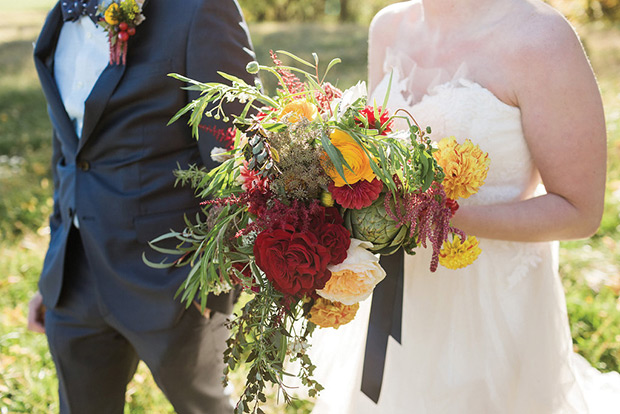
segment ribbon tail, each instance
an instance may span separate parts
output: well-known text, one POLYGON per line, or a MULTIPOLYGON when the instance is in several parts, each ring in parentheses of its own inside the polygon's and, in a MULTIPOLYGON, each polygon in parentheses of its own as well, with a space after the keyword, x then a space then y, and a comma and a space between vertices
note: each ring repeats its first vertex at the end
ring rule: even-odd
POLYGON ((361 391, 377 404, 381 390, 384 371, 388 340, 390 335, 400 343, 402 332, 402 314, 404 271, 404 252, 401 247, 394 255, 381 257, 380 263, 386 272, 386 278, 374 289, 364 359, 362 375, 361 391))

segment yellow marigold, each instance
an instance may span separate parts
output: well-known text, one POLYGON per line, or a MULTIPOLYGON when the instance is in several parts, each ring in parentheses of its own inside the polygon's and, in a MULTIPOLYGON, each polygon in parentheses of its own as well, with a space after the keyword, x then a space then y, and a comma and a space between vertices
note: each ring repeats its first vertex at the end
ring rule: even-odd
POLYGON ((375 175, 370 166, 370 160, 363 148, 349 135, 340 129, 335 129, 330 136, 331 143, 340 151, 344 159, 351 169, 343 165, 344 175, 344 180, 331 163, 326 154, 325 171, 333 181, 336 187, 341 187, 348 184, 353 184, 363 179, 371 183, 375 179, 375 175))
POLYGON ((481 252, 478 241, 473 235, 466 238, 465 242, 462 242, 459 236, 454 237, 452 242, 446 240, 443 244, 439 254, 439 263, 444 266, 450 269, 459 269, 467 266, 474 262, 481 252))
POLYGON ((319 297, 315 302, 310 311, 308 319, 313 323, 320 327, 325 328, 331 327, 336 329, 341 326, 351 322, 354 318, 359 308, 359 303, 352 305, 345 305, 339 302, 333 302, 319 297))
POLYGON ((443 183, 447 196, 452 199, 463 198, 467 198, 478 191, 479 187, 483 185, 487 176, 490 160, 487 153, 483 151, 468 139, 462 144, 458 144, 453 136, 441 140, 438 144, 438 150, 434 154, 439 164, 443 169, 445 173, 445 177, 443 183))
POLYGON ((119 10, 119 5, 116 3, 111 3, 105 11, 104 16, 106 23, 110 24, 111 25, 115 25, 119 23, 119 21, 114 17, 118 14, 119 10))
POLYGON ((281 117, 282 118, 286 115, 288 115, 287 120, 292 123, 300 122, 304 117, 311 121, 315 119, 318 115, 318 110, 317 106, 310 102, 304 99, 297 99, 284 106, 282 110, 281 117))

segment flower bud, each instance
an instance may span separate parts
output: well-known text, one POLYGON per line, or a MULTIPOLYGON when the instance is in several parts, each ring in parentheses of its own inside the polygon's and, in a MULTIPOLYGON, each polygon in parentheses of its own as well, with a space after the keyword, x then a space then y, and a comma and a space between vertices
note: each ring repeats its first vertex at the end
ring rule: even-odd
POLYGON ((333 207, 334 205, 334 201, 332 196, 330 192, 326 191, 323 191, 321 195, 321 204, 326 207, 333 207))
POLYGON ((246 71, 251 74, 257 74, 259 71, 259 66, 258 62, 254 61, 250 61, 246 66, 246 71))

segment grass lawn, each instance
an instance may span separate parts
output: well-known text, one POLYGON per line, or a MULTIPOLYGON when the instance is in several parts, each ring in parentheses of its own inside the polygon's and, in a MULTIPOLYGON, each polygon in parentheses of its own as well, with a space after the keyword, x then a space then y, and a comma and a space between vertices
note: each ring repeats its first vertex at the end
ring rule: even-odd
MULTIPOLYGON (((0 0, 0 275, 0 413, 49 413, 58 411, 54 368, 48 353, 45 337, 26 331, 27 302, 34 291, 48 239, 47 218, 52 208, 49 164, 50 150, 50 128, 43 96, 40 90, 31 58, 33 43, 52 0, 9 1, 0 0)), ((605 104, 609 135, 609 160, 606 208, 603 223, 597 235, 588 240, 561 243, 561 274, 565 287, 575 348, 600 370, 618 370, 620 362, 620 236, 620 86, 616 77, 620 70, 620 28, 613 29, 592 25, 578 28, 599 79, 605 104)), ((325 66, 333 56, 344 61, 333 70, 331 78, 342 89, 366 77, 366 28, 359 25, 281 24, 263 23, 250 26, 253 40, 260 62, 269 62, 268 50, 286 49, 307 58, 311 52, 318 52, 325 66)), ((141 366, 128 391, 126 412, 155 414, 173 411, 154 384, 148 370, 141 366)), ((289 414, 307 412, 306 404, 289 410, 289 414)), ((286 409, 272 404, 268 412, 285 413, 286 409)))

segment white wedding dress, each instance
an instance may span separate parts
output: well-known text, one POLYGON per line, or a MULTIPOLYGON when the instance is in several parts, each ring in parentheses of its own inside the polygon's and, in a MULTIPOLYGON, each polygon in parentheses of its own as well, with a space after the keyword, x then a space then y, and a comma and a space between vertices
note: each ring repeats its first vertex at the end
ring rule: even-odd
MULTIPOLYGON (((389 338, 381 395, 377 405, 359 390, 371 298, 363 302, 355 321, 336 330, 321 329, 315 332, 311 354, 318 367, 315 375, 325 387, 316 403, 313 414, 402 414, 587 414, 620 413, 620 377, 617 373, 601 374, 573 351, 563 289, 558 273, 558 243, 523 243, 480 239, 481 254, 475 263, 463 269, 451 270, 441 267, 434 273, 429 272, 430 250, 419 249, 415 256, 406 256, 403 305, 402 345, 389 338)), ((479 193, 466 200, 458 200, 462 204, 486 204, 507 202, 524 197, 535 169, 523 135, 519 109, 505 104, 485 88, 464 78, 461 71, 446 80, 445 74, 416 67, 404 57, 388 51, 387 67, 394 70, 388 106, 393 111, 398 108, 406 108, 422 127, 431 126, 433 140, 454 135, 460 143, 467 137, 489 153, 491 162, 487 180, 479 193), (432 78, 430 88, 413 103, 410 85, 416 76, 432 78)), ((374 93, 379 105, 383 99, 388 81, 386 76, 374 93)))

